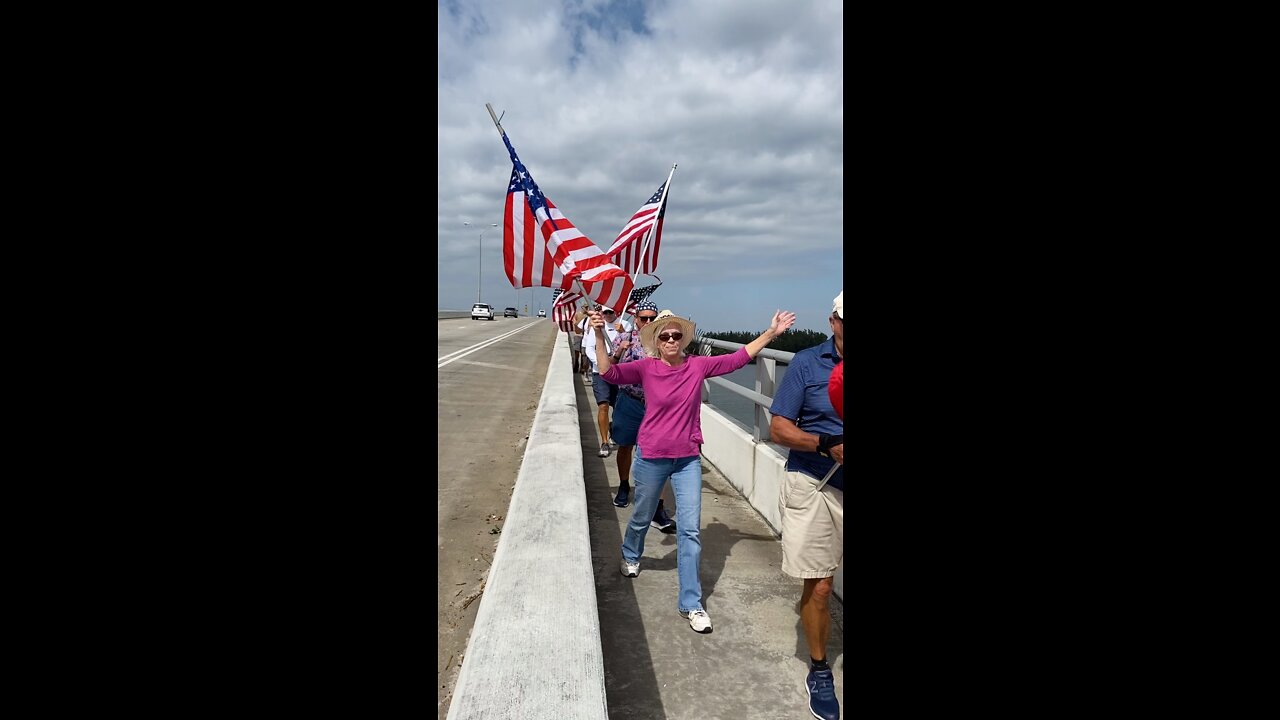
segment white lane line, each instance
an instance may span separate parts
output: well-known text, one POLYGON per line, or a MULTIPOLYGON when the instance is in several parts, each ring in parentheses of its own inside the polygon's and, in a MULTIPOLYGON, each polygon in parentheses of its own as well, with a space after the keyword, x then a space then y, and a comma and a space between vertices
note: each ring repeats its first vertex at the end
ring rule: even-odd
POLYGON ((510 336, 527 328, 516 328, 501 335, 491 338, 469 347, 438 357, 438 362, 451 358, 456 355, 469 352, 510 336))
POLYGON ((535 326, 535 324, 529 324, 495 337, 468 348, 467 348, 447 354, 438 358, 438 369, 443 367, 472 353, 501 341, 514 335, 529 329, 535 326))

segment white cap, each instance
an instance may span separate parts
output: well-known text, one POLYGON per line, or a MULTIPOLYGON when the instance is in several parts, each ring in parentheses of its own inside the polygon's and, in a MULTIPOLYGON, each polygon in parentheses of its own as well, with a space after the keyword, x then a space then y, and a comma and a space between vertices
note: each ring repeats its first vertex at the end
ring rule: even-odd
POLYGON ((843 290, 835 297, 834 302, 833 311, 839 318, 843 320, 843 290))

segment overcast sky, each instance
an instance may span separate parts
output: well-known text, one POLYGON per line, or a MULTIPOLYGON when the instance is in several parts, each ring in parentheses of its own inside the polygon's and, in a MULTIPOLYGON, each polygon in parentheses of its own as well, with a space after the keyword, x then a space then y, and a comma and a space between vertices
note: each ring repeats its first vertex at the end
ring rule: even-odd
MULTIPOLYGON (((491 103, 517 153, 540 188, 581 231, 604 250, 678 163, 670 188, 657 274, 663 282, 652 300, 696 321, 702 331, 764 330, 777 308, 797 312, 797 327, 827 332, 832 300, 843 287, 843 14, 840 0, 750 0, 471 2, 441 1, 438 6, 438 309, 470 309, 480 287, 480 300, 501 308, 517 304, 517 294, 502 269, 502 214, 512 162, 484 105, 491 103)), ((551 310, 551 289, 521 289, 518 305, 551 310)), ((640 275, 636 286, 654 285, 655 277, 640 275)))

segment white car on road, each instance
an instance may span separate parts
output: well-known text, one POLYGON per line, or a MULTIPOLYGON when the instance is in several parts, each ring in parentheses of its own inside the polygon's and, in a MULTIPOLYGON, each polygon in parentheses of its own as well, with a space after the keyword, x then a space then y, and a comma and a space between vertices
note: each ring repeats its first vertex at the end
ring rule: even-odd
POLYGON ((482 303, 477 303, 473 305, 471 313, 471 319, 476 320, 480 319, 495 320, 495 319, 492 307, 488 304, 482 303))

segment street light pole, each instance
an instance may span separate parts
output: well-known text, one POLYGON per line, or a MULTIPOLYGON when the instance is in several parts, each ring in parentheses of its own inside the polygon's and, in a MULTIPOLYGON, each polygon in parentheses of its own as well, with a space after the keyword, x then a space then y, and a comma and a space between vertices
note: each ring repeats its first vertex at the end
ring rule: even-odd
MULTIPOLYGON (((478 240, 478 267, 477 296, 476 303, 481 303, 482 263, 482 242, 483 232, 488 228, 482 228, 478 240)), ((498 224, 494 223, 488 227, 498 227, 498 224)), ((469 226, 470 222, 464 221, 464 226, 469 226)))

